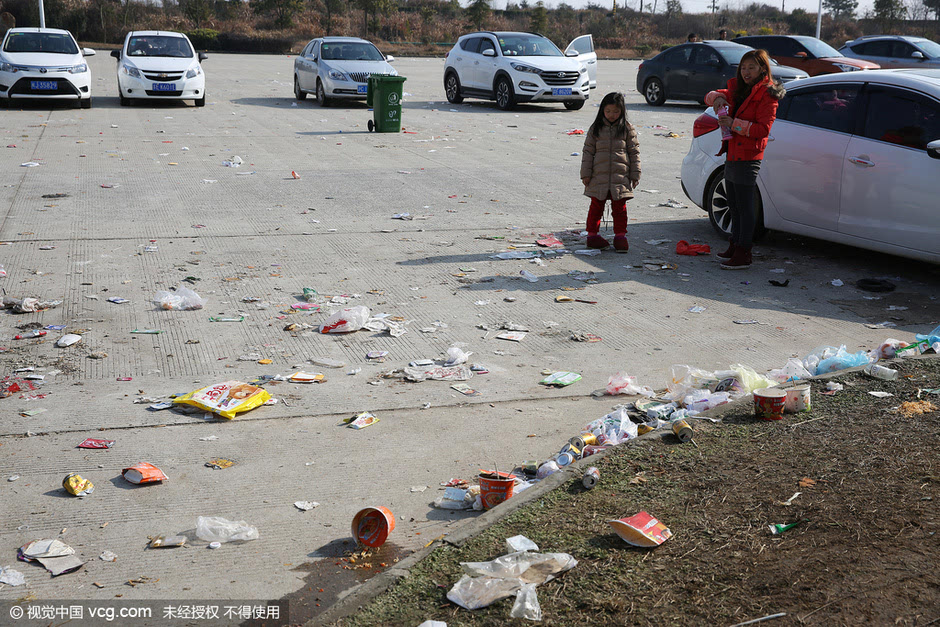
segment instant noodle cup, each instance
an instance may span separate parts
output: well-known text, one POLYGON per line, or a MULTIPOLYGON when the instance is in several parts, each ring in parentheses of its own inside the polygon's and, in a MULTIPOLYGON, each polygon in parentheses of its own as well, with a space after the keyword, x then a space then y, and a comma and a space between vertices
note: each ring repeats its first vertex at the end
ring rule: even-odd
POLYGON ((69 493, 75 496, 81 497, 90 494, 94 491, 94 486, 91 481, 83 478, 79 475, 75 473, 71 473, 64 478, 62 482, 63 488, 69 493))
POLYGON ((352 533, 358 544, 373 548, 379 547, 385 543, 389 534, 395 529, 395 517, 389 509, 383 506, 375 506, 362 509, 354 516, 351 526, 352 533))
POLYGON ((233 419, 237 413, 248 411, 265 403, 271 398, 270 394, 262 388, 238 381, 228 381, 200 389, 177 398, 173 402, 179 404, 191 405, 216 414, 227 419, 233 419))
POLYGON ((135 484, 144 484, 164 481, 168 479, 166 475, 158 468, 149 463, 142 462, 122 470, 123 477, 128 481, 135 484))

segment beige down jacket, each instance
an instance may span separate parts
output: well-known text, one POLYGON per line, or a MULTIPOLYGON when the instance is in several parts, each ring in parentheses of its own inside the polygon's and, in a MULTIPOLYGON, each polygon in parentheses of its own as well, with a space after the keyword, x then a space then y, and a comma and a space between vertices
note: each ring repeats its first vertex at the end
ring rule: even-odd
POLYGON ((594 137, 590 130, 586 135, 582 156, 580 179, 590 177, 590 181, 585 187, 584 195, 600 199, 606 199, 609 192, 612 199, 633 198, 632 180, 640 180, 640 166, 639 151, 636 130, 628 123, 626 139, 613 137, 613 127, 607 123, 599 129, 598 137, 594 137))

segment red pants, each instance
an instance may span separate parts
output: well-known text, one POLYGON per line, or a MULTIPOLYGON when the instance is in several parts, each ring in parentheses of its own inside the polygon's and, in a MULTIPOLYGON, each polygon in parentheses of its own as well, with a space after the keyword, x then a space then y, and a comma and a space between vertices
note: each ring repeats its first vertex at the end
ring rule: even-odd
POLYGON ((590 235, 594 235, 598 233, 607 199, 611 201, 611 210, 613 219, 615 235, 625 235, 627 232, 627 225, 626 198, 616 200, 612 199, 609 192, 607 197, 602 200, 591 196, 591 202, 586 224, 586 230, 590 235))

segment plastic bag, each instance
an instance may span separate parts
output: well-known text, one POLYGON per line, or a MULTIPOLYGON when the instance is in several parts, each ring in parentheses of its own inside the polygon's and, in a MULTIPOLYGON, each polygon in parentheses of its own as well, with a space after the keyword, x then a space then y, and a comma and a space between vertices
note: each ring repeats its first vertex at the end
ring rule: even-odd
POLYGON ((198 310, 204 307, 206 300, 198 295, 195 291, 185 287, 179 287, 174 291, 157 291, 153 298, 153 302, 162 309, 167 310, 198 310))
POLYGON ((817 375, 824 374, 858 366, 870 364, 872 360, 867 351, 859 351, 853 354, 846 351, 846 347, 843 344, 834 354, 820 361, 817 366, 816 371, 817 375))
POLYGON ((468 610, 473 610, 488 606, 495 602, 513 595, 522 587, 523 583, 520 579, 508 579, 493 577, 472 577, 464 574, 459 581, 448 591, 447 596, 448 600, 468 610))
MULTIPOLYGON (((687 409, 699 413, 727 403, 731 400, 729 392, 710 392, 706 390, 696 390, 682 399, 682 403, 687 409)), ((669 418, 676 419, 675 412, 669 418)))
POLYGON ((430 620, 426 620, 417 627, 447 627, 447 623, 443 621, 430 620))
POLYGON ((507 551, 510 552, 531 551, 536 552, 540 549, 535 542, 522 535, 517 535, 506 539, 506 543, 507 551))
POLYGON ((615 395, 619 394, 653 396, 654 392, 650 387, 637 385, 637 377, 628 375, 624 372, 618 372, 609 378, 606 389, 607 395, 615 395))
POLYGON ((444 365, 446 367, 456 366, 467 362, 469 358, 473 353, 463 351, 462 347, 467 345, 462 343, 454 343, 447 351, 448 358, 444 365))
POLYGON ((701 369, 686 365, 674 365, 670 367, 670 380, 667 384, 668 393, 665 397, 671 400, 679 400, 688 394, 690 390, 697 389, 703 389, 711 387, 717 384, 718 380, 713 372, 709 372, 701 369))
POLYGON ((603 435, 605 439, 605 444, 616 445, 627 440, 637 437, 638 429, 637 424, 631 420, 627 411, 625 408, 620 408, 591 423, 585 427, 584 431, 589 431, 599 438, 603 435))
POLYGON ((813 375, 806 368, 801 360, 794 358, 790 358, 785 366, 780 369, 775 369, 768 372, 768 377, 778 382, 785 382, 795 380, 807 379, 813 375))
POLYGON ((494 577, 512 580, 518 578, 524 583, 533 583, 540 584, 553 579, 555 574, 569 570, 578 564, 577 560, 567 553, 538 553, 522 551, 507 554, 486 562, 461 562, 461 566, 468 575, 479 577, 494 577))
POLYGON ((233 419, 237 413, 250 410, 267 402, 271 397, 269 393, 262 388, 237 381, 228 381, 203 388, 174 399, 172 403, 194 406, 215 413, 224 418, 233 419))
POLYGON ((346 333, 358 331, 362 328, 369 319, 371 313, 368 307, 361 305, 343 309, 333 314, 324 322, 320 325, 319 332, 323 334, 328 333, 346 333))
POLYGON ((751 393, 756 389, 775 386, 776 382, 771 380, 764 376, 759 374, 754 370, 746 366, 739 364, 732 364, 730 368, 737 373, 737 379, 741 385, 742 389, 744 393, 751 393))
POLYGON ((196 522, 196 534, 199 539, 210 542, 214 541, 223 543, 233 541, 259 539, 259 534, 257 528, 249 526, 245 521, 232 521, 219 517, 207 517, 199 516, 196 522))
POLYGON ((536 591, 536 584, 524 584, 518 591, 515 602, 510 613, 511 618, 521 618, 534 621, 542 621, 542 614, 536 591))

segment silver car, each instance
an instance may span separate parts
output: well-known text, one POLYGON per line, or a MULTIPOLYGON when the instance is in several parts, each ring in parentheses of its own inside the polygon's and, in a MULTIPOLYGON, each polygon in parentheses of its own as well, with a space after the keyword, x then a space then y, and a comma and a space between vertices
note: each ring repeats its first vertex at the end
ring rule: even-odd
POLYGON ((333 99, 367 99, 367 80, 370 75, 398 76, 397 72, 390 64, 395 57, 383 55, 370 41, 353 37, 322 37, 311 40, 294 60, 293 84, 296 100, 304 100, 308 93, 314 93, 320 106, 328 106, 333 99))
POLYGON ((875 62, 885 69, 902 68, 925 68, 940 69, 940 44, 926 38, 894 35, 878 35, 876 36, 864 36, 846 43, 839 51, 845 56, 875 62))

